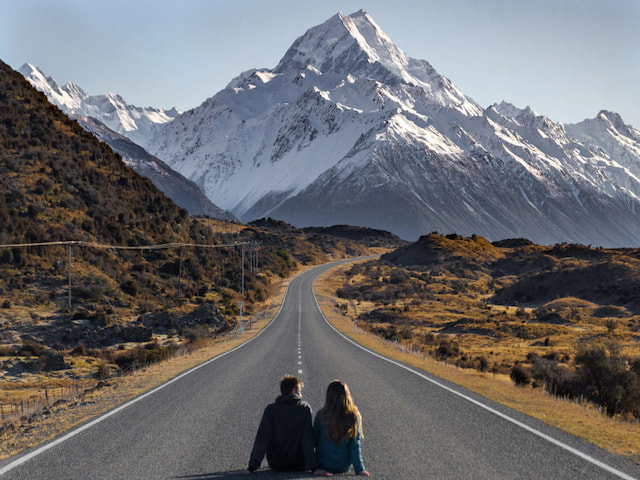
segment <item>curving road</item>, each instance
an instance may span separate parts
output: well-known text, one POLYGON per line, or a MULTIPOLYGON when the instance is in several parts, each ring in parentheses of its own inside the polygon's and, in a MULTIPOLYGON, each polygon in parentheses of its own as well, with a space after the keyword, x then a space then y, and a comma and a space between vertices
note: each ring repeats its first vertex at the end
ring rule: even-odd
MULTIPOLYGON (((363 416, 365 440, 363 446, 365 466, 378 479, 640 479, 640 468, 572 436, 443 381, 363 349, 334 330, 321 315, 312 292, 313 280, 333 264, 312 269, 292 280, 282 308, 270 325, 251 341, 180 376, 157 389, 43 446, 0 463, 0 475, 4 479, 174 479, 197 480, 237 478, 230 473, 246 467, 252 443, 264 406, 278 396, 278 382, 284 373, 294 373, 304 380, 303 395, 316 411, 322 406, 326 385, 337 377, 347 382, 363 416)), ((308 478, 305 474, 276 475, 265 468, 253 475, 259 478, 308 478)))

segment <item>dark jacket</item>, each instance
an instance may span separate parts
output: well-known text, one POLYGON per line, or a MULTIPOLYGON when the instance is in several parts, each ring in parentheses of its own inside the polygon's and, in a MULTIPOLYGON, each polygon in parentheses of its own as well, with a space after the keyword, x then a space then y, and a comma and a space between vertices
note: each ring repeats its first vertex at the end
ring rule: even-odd
POLYGON ((313 470, 316 466, 312 421, 312 408, 298 396, 291 394, 279 396, 276 401, 265 408, 254 443, 249 462, 249 470, 253 471, 259 468, 265 453, 270 467, 279 470, 313 470))

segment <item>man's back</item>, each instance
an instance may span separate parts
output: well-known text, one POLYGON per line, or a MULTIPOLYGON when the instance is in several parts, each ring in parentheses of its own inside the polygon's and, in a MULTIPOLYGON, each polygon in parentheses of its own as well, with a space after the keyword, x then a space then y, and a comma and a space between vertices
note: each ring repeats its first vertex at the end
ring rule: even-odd
POLYGON ((249 470, 258 469, 265 454, 271 468, 286 470, 312 470, 315 466, 314 442, 313 437, 311 408, 307 403, 302 401, 300 396, 295 394, 286 394, 278 397, 275 402, 266 407, 255 440, 249 463, 249 470))

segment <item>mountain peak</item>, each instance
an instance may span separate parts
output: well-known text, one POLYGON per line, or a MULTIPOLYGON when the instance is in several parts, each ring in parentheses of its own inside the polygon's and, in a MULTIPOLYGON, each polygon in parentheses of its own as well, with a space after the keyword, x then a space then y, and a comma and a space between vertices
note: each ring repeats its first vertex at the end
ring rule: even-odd
POLYGON ((310 29, 293 43, 278 65, 272 72, 276 74, 305 71, 310 65, 324 75, 330 74, 342 78, 372 79, 390 86, 402 84, 412 87, 421 88, 434 103, 456 109, 467 115, 475 116, 481 114, 481 110, 475 102, 464 95, 448 79, 437 72, 427 61, 410 58, 400 49, 394 43, 364 10, 360 10, 350 15, 345 15, 339 12, 320 25, 310 29))
POLYGON ((407 57, 390 39, 364 10, 360 10, 350 15, 345 15, 340 12, 321 24, 308 30, 305 34, 297 39, 276 68, 274 72, 280 72, 294 70, 304 70, 309 64, 322 72, 329 71, 337 73, 350 73, 356 70, 362 70, 377 62, 394 73, 399 73, 407 63, 407 57))

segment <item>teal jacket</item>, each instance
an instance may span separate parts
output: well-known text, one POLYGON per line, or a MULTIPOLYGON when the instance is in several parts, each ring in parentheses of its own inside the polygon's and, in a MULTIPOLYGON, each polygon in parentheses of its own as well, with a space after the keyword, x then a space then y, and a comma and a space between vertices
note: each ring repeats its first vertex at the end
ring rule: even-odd
POLYGON ((314 435, 316 451, 316 456, 319 468, 324 469, 332 473, 344 473, 353 465, 355 472, 358 473, 365 470, 362 457, 361 448, 362 434, 359 426, 356 438, 344 439, 336 445, 328 436, 326 423, 324 420, 324 409, 320 409, 315 416, 314 425, 314 435))

